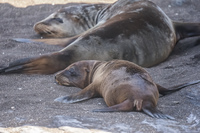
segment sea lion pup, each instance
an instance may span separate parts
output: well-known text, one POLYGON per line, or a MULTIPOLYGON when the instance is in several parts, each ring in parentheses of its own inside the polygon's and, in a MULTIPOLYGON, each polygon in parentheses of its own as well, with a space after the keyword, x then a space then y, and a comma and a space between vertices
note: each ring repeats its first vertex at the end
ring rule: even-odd
POLYGON ((200 23, 183 23, 175 22, 171 21, 167 15, 156 5, 150 1, 138 0, 118 0, 117 2, 108 5, 97 13, 96 25, 88 30, 76 36, 71 40, 67 40, 63 45, 67 46, 60 51, 50 54, 44 55, 34 58, 23 59, 12 63, 7 67, 0 70, 0 73, 5 74, 12 73, 45 74, 51 74, 56 72, 65 68, 71 64, 77 61, 84 60, 102 60, 106 61, 110 60, 117 59, 127 60, 135 63, 143 67, 150 67, 154 65, 158 64, 164 61, 169 55, 173 49, 177 41, 186 37, 196 36, 200 35, 200 23))
POLYGON ((105 62, 106 61, 87 60, 85 61, 81 61, 74 63, 56 75, 56 80, 59 84, 67 86, 74 86, 83 89, 79 92, 75 94, 68 96, 60 97, 54 100, 64 103, 73 103, 78 102, 92 98, 100 96, 104 98, 105 102, 109 107, 102 109, 98 109, 93 111, 100 112, 128 111, 142 111, 148 115, 152 117, 169 119, 173 118, 164 114, 160 111, 156 109, 157 101, 158 103, 159 93, 165 95, 176 91, 186 86, 193 84, 199 83, 200 80, 184 84, 174 87, 167 89, 158 85, 154 82, 149 74, 144 69, 137 65, 131 62, 122 60, 116 60, 105 62))

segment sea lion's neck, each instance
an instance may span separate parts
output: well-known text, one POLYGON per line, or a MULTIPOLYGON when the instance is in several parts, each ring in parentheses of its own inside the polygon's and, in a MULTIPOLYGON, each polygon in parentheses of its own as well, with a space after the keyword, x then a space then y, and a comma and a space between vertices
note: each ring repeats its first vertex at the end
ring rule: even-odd
POLYGON ((89 73, 89 81, 88 79, 89 82, 87 83, 91 84, 93 82, 93 78, 96 72, 99 67, 100 66, 105 62, 103 61, 104 62, 98 61, 96 61, 92 67, 90 69, 91 71, 89 73))
POLYGON ((108 9, 109 7, 110 9, 110 5, 108 5, 106 6, 100 10, 96 13, 94 21, 95 23, 95 25, 99 23, 103 18, 105 15, 104 15, 108 9))
POLYGON ((84 23, 87 24, 88 29, 92 28, 93 27, 100 21, 102 16, 107 8, 107 5, 109 4, 95 4, 97 5, 89 6, 87 7, 86 5, 84 9, 81 10, 83 10, 82 15, 83 15, 86 22, 84 23))

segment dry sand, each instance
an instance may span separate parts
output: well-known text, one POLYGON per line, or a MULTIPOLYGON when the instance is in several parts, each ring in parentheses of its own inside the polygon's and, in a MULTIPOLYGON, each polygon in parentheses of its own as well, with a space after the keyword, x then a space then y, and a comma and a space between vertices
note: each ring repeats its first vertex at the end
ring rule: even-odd
MULTIPOLYGON (((54 83, 54 75, 27 75, 20 74, 16 75, 0 75, 0 132, 7 133, 13 132, 17 133, 44 132, 60 132, 64 133, 85 132, 96 132, 131 133, 152 133, 156 132, 163 133, 200 133, 200 84, 187 87, 180 91, 170 95, 160 98, 158 105, 159 110, 176 118, 174 121, 169 120, 155 119, 149 117, 141 113, 136 112, 96 113, 90 111, 93 109, 102 108, 106 106, 102 98, 98 98, 75 104, 63 104, 54 102, 54 99, 60 96, 70 94, 79 91, 79 89, 60 86, 54 83)), ((19 1, 13 0, 0 0, 0 66, 6 66, 8 63, 20 58, 33 57, 41 54, 50 53, 61 49, 61 47, 34 43, 18 43, 12 40, 14 38, 38 38, 32 28, 35 23, 58 9, 67 6, 64 4, 74 0, 60 0, 58 6, 55 0, 48 0, 48 5, 44 4, 47 0, 43 0, 43 4, 38 0, 23 0, 19 1)), ((192 42, 197 38, 192 38, 179 42, 177 46, 169 58, 164 62, 154 67, 147 69, 157 83, 166 87, 172 86, 177 84, 200 79, 200 45, 192 46, 192 42)), ((170 18, 177 21, 192 22, 200 22, 200 0, 152 0, 162 8, 170 18)), ((73 1, 78 2, 84 2, 80 0, 73 1)))

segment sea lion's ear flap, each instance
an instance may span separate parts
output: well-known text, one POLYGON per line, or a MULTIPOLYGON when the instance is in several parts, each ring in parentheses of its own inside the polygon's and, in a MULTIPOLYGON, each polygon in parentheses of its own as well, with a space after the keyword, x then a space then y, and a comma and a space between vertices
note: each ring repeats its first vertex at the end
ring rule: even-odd
POLYGON ((81 18, 77 15, 72 15, 71 18, 73 21, 79 21, 80 19, 81 18))

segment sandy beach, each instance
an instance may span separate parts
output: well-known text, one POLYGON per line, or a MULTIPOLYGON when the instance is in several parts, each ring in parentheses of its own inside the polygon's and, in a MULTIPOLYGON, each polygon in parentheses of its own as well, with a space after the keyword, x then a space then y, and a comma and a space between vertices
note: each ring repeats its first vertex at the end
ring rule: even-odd
MULTIPOLYGON (((184 133, 196 133, 200 132, 200 84, 190 86, 170 95, 160 98, 158 104, 158 109, 167 114, 176 118, 175 120, 154 119, 142 113, 136 112, 95 113, 91 110, 105 107, 106 105, 102 98, 97 98, 74 104, 65 104, 54 102, 54 99, 60 96, 72 94, 79 91, 79 88, 61 86, 56 84, 54 80, 55 74, 49 75, 35 75, 14 74, 10 75, 0 75, 0 133, 30 133, 30 131, 36 132, 59 133, 75 133, 79 132, 94 133, 105 133, 109 132, 116 133, 184 133)), ((32 57, 61 50, 62 47, 36 43, 23 43, 15 42, 12 38, 39 38, 33 30, 33 25, 37 22, 43 19, 52 13, 72 2, 78 3, 88 2, 97 3, 98 0, 42 0, 23 0, 16 2, 16 0, 0 0, 0 68, 7 65, 11 62, 21 58, 32 57)), ((165 87, 168 87, 183 83, 200 79, 200 45, 191 45, 196 41, 198 37, 186 39, 179 42, 174 50, 168 59, 159 65, 146 69, 151 75, 156 82, 165 87)), ((186 22, 200 22, 200 0, 168 0, 164 1, 158 0, 151 0, 161 7, 164 11, 172 20, 186 22)), ((114 2, 114 0, 103 0, 98 2, 114 2)))

